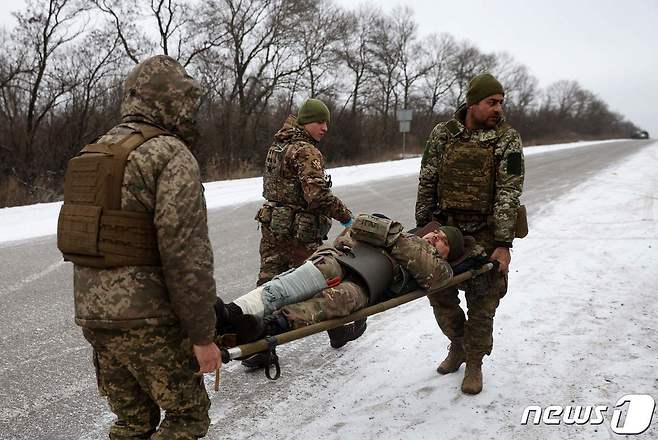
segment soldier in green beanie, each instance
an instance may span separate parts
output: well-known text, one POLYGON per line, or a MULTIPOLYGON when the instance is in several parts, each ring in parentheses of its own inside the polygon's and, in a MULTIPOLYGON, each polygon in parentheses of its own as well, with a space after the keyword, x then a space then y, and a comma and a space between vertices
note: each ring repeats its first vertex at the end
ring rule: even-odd
POLYGON ((416 220, 418 227, 437 219, 442 224, 456 227, 465 235, 471 235, 486 251, 490 259, 499 262, 499 271, 489 273, 460 287, 466 292, 467 316, 459 305, 458 288, 452 288, 429 297, 439 327, 451 342, 448 355, 436 370, 441 374, 456 372, 465 361, 466 366, 462 389, 463 393, 476 394, 482 390, 482 361, 484 356, 490 354, 493 346, 493 320, 497 306, 507 290, 507 273, 511 258, 510 249, 516 236, 517 214, 523 212, 519 200, 522 192, 524 177, 524 163, 521 137, 504 119, 502 106, 505 92, 501 83, 492 74, 484 73, 471 78, 466 95, 466 103, 462 104, 449 121, 439 123, 430 134, 422 160, 416 206, 416 220))
MULTIPOLYGON (((323 155, 318 148, 319 142, 326 134, 330 120, 330 112, 326 105, 318 99, 308 99, 300 107, 297 116, 289 115, 282 128, 274 135, 274 141, 268 150, 263 177, 263 196, 266 201, 255 216, 260 225, 262 236, 259 249, 261 261, 257 285, 262 285, 277 275, 302 264, 326 240, 334 218, 346 226, 351 222, 352 213, 342 201, 331 192, 331 178, 326 174, 323 155)), ((251 367, 260 367, 262 356, 255 355, 252 363, 249 359, 244 362, 251 367)))

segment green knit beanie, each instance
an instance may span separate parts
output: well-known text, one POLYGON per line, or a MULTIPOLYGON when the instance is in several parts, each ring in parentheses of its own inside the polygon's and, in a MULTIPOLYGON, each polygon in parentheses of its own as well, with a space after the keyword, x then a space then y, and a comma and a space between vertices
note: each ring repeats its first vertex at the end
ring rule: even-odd
POLYGON ((441 226, 439 230, 443 231, 447 237, 450 248, 448 257, 448 261, 452 261, 461 257, 464 253, 464 240, 463 236, 461 232, 458 228, 450 226, 441 226))
POLYGON ((330 123, 330 112, 327 106, 321 100, 309 98, 305 101, 298 111, 297 122, 299 125, 303 125, 314 122, 325 122, 330 123))
POLYGON ((488 97, 496 94, 500 94, 504 95, 504 90, 502 84, 492 75, 488 73, 484 73, 473 77, 469 83, 469 87, 466 96, 468 106, 479 103, 482 100, 488 97))

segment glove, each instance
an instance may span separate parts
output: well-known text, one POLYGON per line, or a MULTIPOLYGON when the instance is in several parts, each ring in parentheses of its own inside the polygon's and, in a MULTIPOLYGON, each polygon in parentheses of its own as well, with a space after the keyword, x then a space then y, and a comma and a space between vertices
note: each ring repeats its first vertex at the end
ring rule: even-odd
POLYGON ((350 217, 349 220, 343 223, 344 222, 339 223, 345 228, 346 228, 352 225, 353 223, 353 218, 350 217))

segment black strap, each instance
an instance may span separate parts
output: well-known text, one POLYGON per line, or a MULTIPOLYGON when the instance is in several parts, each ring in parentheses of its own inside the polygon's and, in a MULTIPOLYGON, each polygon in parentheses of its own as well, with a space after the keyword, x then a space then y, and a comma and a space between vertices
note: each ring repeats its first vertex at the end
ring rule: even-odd
POLYGON ((265 338, 265 339, 268 344, 267 357, 265 369, 265 374, 268 379, 273 380, 277 380, 281 374, 281 370, 278 357, 276 353, 277 339, 273 336, 269 336, 265 338), (274 366, 275 370, 274 376, 272 376, 271 371, 271 366, 274 366))

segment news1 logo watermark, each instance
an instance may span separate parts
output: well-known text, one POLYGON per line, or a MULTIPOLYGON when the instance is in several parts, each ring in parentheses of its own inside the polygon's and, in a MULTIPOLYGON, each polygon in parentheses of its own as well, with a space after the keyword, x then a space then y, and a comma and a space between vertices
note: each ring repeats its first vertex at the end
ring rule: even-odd
MULTIPOLYGON (((607 405, 585 406, 566 406, 552 405, 544 408, 532 405, 525 408, 521 419, 521 425, 537 425, 541 424, 550 425, 587 425, 599 425, 605 422, 605 417, 611 409, 607 405)), ((612 409, 612 415, 610 421, 610 428, 615 434, 624 435, 638 435, 646 431, 650 426, 656 406, 654 397, 644 394, 632 394, 622 396, 616 403, 612 409)))

